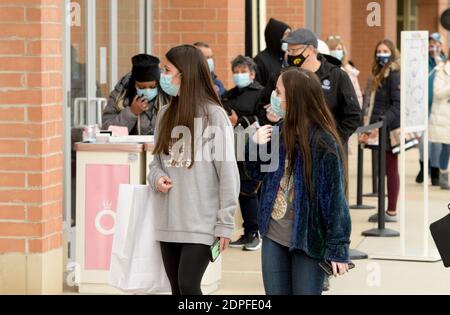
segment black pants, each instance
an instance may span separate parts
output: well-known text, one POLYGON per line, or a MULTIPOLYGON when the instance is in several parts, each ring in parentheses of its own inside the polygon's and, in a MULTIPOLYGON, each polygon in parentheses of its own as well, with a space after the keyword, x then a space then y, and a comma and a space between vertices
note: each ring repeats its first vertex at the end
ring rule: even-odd
POLYGON ((161 242, 161 249, 164 266, 171 285, 172 293, 174 295, 202 295, 201 286, 201 282, 204 274, 209 264, 209 246, 204 245, 192 244, 165 243, 161 242))
POLYGON ((257 216, 259 209, 259 203, 258 192, 260 183, 252 180, 241 180, 241 192, 239 198, 240 207, 242 215, 243 221, 244 234, 247 235, 258 233, 258 225, 257 216))

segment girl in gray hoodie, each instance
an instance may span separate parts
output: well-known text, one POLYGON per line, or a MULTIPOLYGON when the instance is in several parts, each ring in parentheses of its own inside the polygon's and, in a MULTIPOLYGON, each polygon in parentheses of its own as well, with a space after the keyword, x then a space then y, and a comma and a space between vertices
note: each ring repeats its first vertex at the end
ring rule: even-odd
POLYGON ((193 46, 186 45, 172 48, 166 55, 167 62, 161 75, 161 87, 172 99, 169 105, 163 108, 158 115, 155 133, 156 146, 154 152, 155 157, 150 166, 149 184, 156 193, 154 204, 156 215, 156 235, 161 244, 163 261, 174 295, 201 295, 201 281, 208 265, 210 247, 216 239, 220 240, 222 252, 227 248, 234 230, 234 214, 238 204, 239 188, 239 174, 234 151, 234 138, 233 129, 226 113, 222 107, 213 86, 207 62, 200 50, 193 46))

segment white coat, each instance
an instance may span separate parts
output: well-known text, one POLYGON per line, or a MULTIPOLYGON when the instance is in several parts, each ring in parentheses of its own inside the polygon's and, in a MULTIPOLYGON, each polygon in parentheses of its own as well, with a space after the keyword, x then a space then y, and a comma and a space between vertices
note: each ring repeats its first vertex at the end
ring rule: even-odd
POLYGON ((434 86, 434 99, 430 121, 430 141, 434 143, 439 143, 450 144, 450 60, 437 66, 436 75, 434 86))

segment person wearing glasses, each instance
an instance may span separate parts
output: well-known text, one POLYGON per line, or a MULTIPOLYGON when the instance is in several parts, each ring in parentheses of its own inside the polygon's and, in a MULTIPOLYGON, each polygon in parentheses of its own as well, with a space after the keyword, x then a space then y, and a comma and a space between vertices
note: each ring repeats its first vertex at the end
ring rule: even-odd
MULTIPOLYGON (((310 29, 299 29, 290 33, 283 41, 288 44, 287 55, 287 62, 289 66, 308 70, 314 73, 319 77, 327 105, 335 120, 342 142, 346 145, 349 139, 361 124, 361 108, 353 85, 347 73, 338 66, 328 59, 329 56, 318 54, 318 38, 310 29)), ((266 100, 264 96, 260 102, 259 117, 263 124, 270 123, 274 124, 278 123, 281 119, 272 109, 272 104, 264 105, 266 100)), ((264 95, 270 94, 267 89, 275 90, 275 82, 271 83, 265 89, 264 95)))

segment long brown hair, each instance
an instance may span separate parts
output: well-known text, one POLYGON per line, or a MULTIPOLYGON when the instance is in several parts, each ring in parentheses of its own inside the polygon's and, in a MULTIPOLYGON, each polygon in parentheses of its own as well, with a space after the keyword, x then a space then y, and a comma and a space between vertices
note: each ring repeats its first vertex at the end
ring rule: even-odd
POLYGON ((179 95, 172 98, 168 108, 161 119, 158 132, 154 154, 169 154, 169 148, 172 141, 172 130, 176 127, 186 127, 190 130, 191 136, 191 160, 190 169, 193 165, 195 152, 194 125, 195 118, 200 117, 201 114, 208 119, 208 104, 215 104, 218 106, 222 106, 219 98, 214 88, 210 71, 206 59, 201 51, 197 48, 191 45, 183 45, 172 48, 166 55, 167 60, 177 68, 181 76, 181 81, 179 95))
POLYGON ((399 56, 399 52, 395 45, 392 41, 388 39, 384 39, 377 44, 375 48, 372 70, 373 81, 372 82, 372 91, 376 91, 382 84, 385 78, 386 74, 389 70, 392 64, 393 63, 398 62, 399 56), (382 67, 377 61, 377 53, 378 47, 383 44, 386 45, 390 50, 392 55, 391 60, 389 63, 382 67))
MULTIPOLYGON (((310 127, 316 126, 323 130, 333 138, 338 144, 341 162, 345 156, 343 146, 334 119, 326 104, 321 83, 317 75, 310 71, 302 69, 297 68, 290 68, 286 71, 282 73, 282 80, 286 93, 287 110, 282 129, 283 138, 286 148, 289 165, 287 170, 289 174, 293 174, 297 151, 296 147, 298 144, 303 161, 303 167, 304 179, 311 198, 314 193, 313 178, 313 163, 312 144, 310 140, 310 127)), ((322 139, 313 137, 312 142, 317 141, 317 144, 323 146, 333 152, 333 149, 322 139)), ((343 165, 345 177, 345 188, 347 191, 347 172, 345 163, 343 165)))

